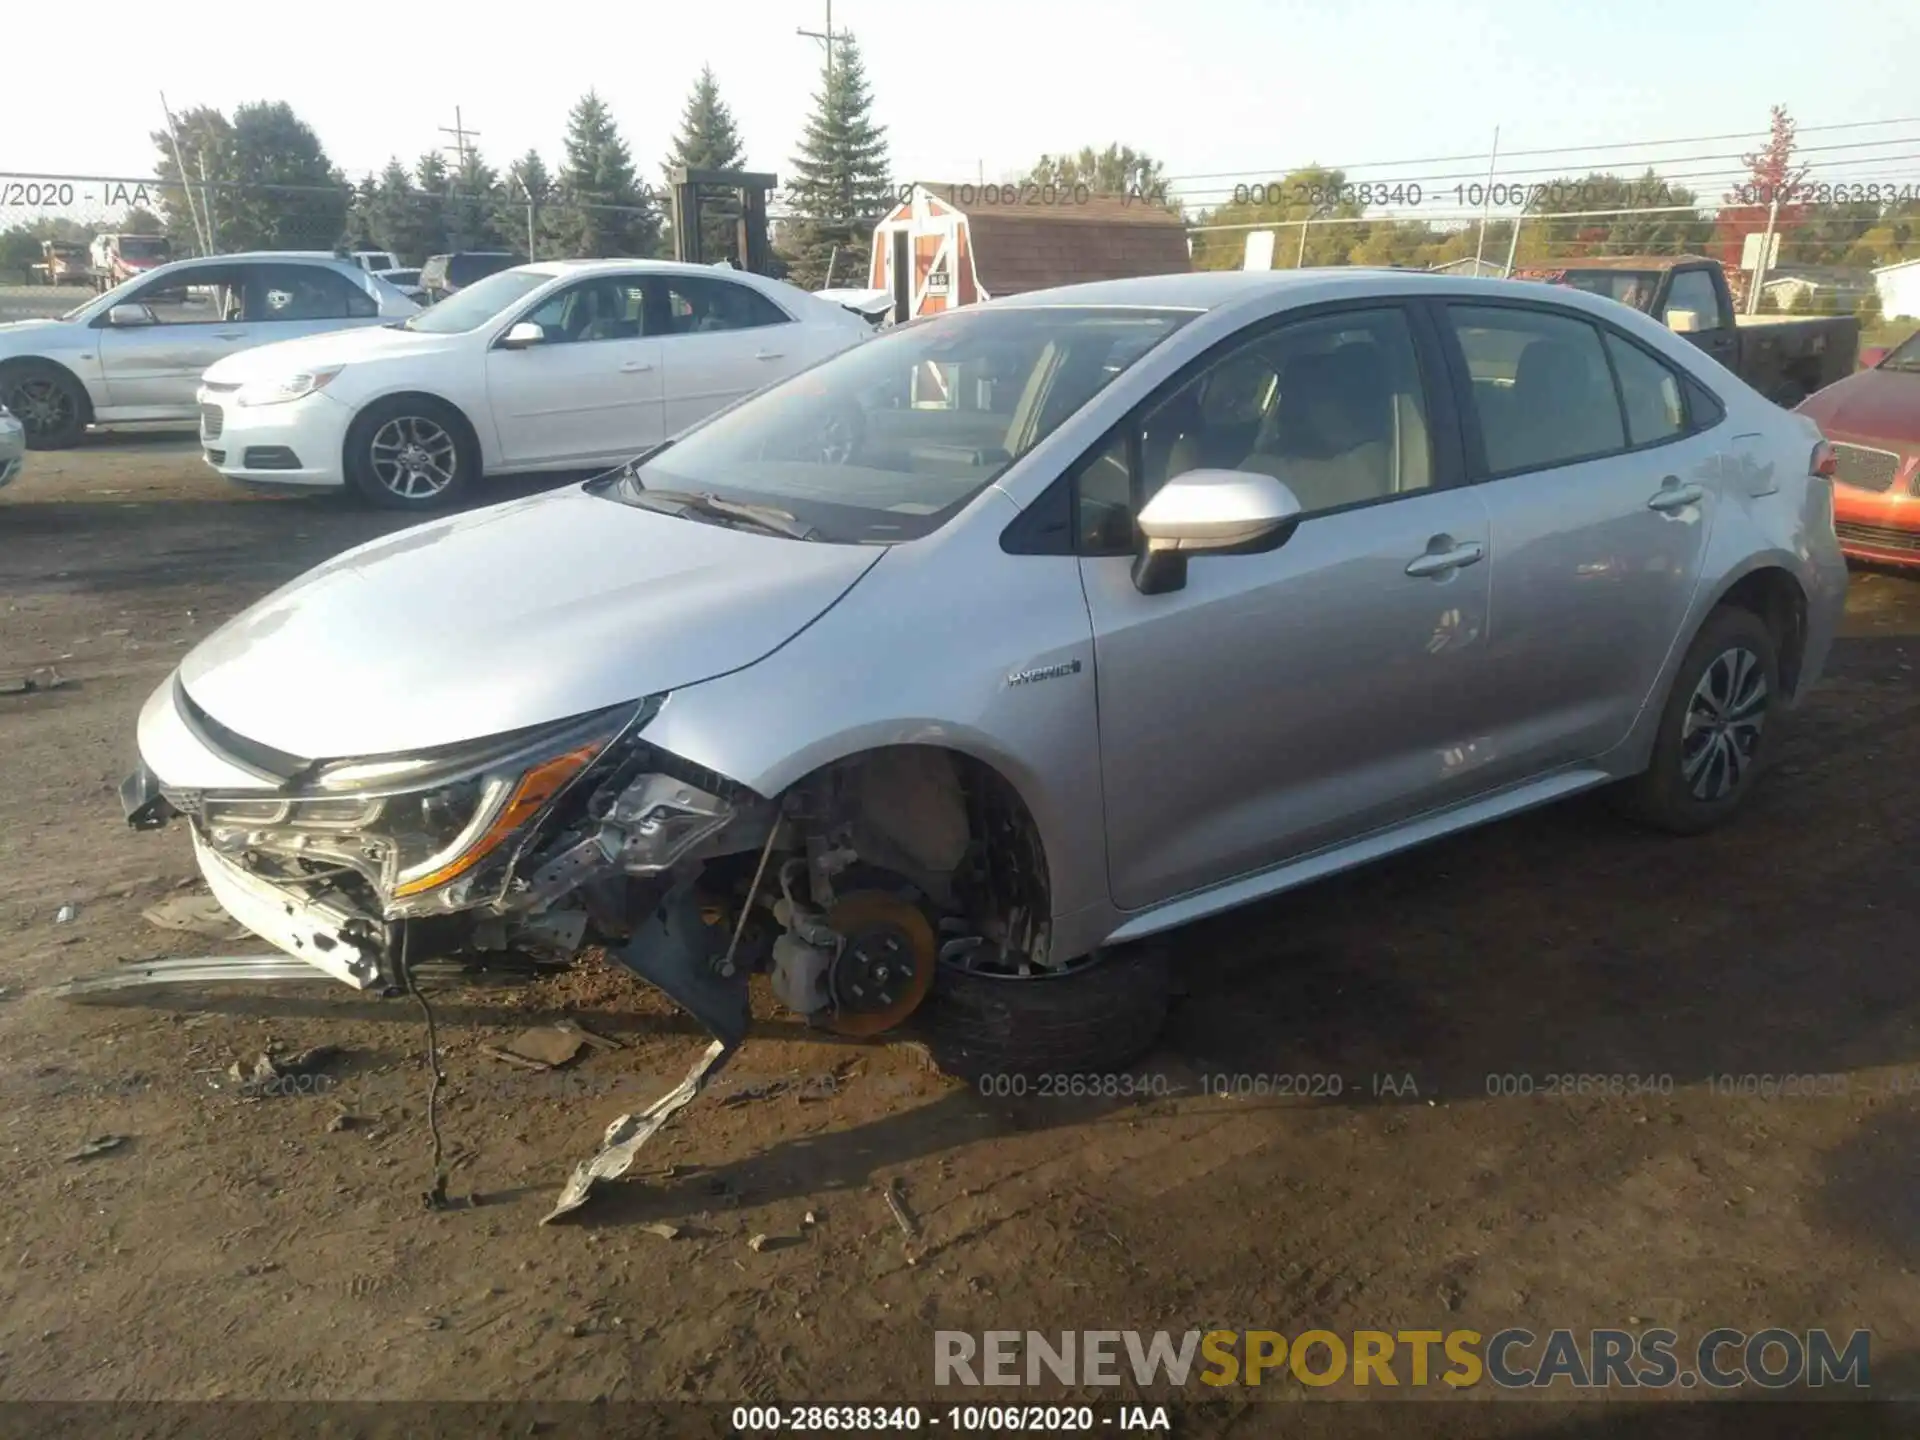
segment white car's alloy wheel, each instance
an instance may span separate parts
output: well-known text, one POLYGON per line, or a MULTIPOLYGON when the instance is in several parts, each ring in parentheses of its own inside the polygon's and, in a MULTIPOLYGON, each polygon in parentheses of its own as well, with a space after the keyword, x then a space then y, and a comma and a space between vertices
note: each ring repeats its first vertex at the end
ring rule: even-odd
POLYGON ((424 501, 439 495, 453 483, 458 469, 458 447, 453 437, 435 421, 418 415, 401 415, 387 421, 374 433, 370 445, 370 467, 378 485, 395 496, 406 501, 424 501))

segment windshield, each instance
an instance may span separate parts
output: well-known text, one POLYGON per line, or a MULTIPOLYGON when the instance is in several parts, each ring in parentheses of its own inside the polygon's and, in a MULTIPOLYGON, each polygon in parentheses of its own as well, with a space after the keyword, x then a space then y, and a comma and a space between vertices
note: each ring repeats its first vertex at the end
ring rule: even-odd
POLYGON ((1887 370, 1920 373, 1920 331, 1916 331, 1884 357, 1876 368, 1887 370))
POLYGON ((432 307, 408 319, 401 328, 412 331, 436 334, 468 333, 481 327, 504 310, 554 278, 550 273, 517 269, 499 272, 456 292, 432 307))
POLYGON ((141 260, 166 258, 169 252, 169 243, 164 237, 150 236, 122 236, 116 244, 122 258, 141 260))
POLYGON ((894 543, 931 533, 1131 365, 1188 320, 1195 312, 1093 307, 986 308, 955 311, 881 334, 742 404, 620 474, 601 492, 629 503, 647 505, 646 491, 672 491, 779 510, 823 540, 842 543, 894 543))

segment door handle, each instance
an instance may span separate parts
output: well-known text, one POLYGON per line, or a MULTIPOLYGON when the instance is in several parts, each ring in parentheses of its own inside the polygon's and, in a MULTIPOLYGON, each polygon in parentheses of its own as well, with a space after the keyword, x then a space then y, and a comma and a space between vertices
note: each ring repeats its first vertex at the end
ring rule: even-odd
POLYGON ((784 358, 784 352, 779 352, 767 350, 757 351, 754 357, 757 360, 763 361, 784 358))
POLYGON ((619 365, 620 373, 641 373, 649 371, 653 368, 652 363, 641 361, 630 361, 619 365))
POLYGON ((1471 542, 1443 551, 1429 551, 1406 565, 1405 573, 1412 577, 1437 577, 1479 562, 1485 555, 1484 546, 1476 542, 1471 542))
POLYGON ((1683 484, 1674 476, 1664 477, 1661 488, 1647 503, 1649 509, 1665 513, 1677 511, 1700 502, 1706 496, 1703 488, 1695 484, 1683 484))

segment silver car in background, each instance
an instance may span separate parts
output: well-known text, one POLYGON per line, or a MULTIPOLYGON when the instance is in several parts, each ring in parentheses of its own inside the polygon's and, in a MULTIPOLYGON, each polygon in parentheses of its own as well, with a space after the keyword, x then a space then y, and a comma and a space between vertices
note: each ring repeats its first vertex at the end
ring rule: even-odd
POLYGON ((4 405, 0 403, 0 488, 15 480, 22 469, 26 447, 25 428, 4 405))
POLYGON ((202 870, 230 912, 270 941, 358 988, 398 988, 421 957, 512 948, 564 959, 595 942, 696 1014, 728 1048, 745 1032, 747 975, 765 970, 784 1005, 840 1033, 871 1035, 919 1014, 939 1058, 960 1071, 1111 1071, 1151 1044, 1167 1005, 1168 947, 1131 943, 1390 853, 1578 792, 1610 785, 1653 826, 1690 833, 1726 820, 1749 794, 1776 720, 1820 674, 1845 598, 1825 446, 1811 422, 1776 408, 1656 321, 1596 297, 1494 281, 1356 270, 1197 274, 1076 286, 963 309, 881 333, 585 485, 432 522, 350 550, 254 606, 201 643, 146 704, 123 804, 136 827, 185 815, 202 870))
POLYGON ((253 252, 169 263, 146 271, 60 317, 0 323, 0 400, 24 424, 31 449, 60 449, 75 445, 91 424, 192 420, 198 416, 196 395, 202 373, 215 362, 238 351, 280 340, 405 319, 421 307, 357 265, 321 252, 253 252))

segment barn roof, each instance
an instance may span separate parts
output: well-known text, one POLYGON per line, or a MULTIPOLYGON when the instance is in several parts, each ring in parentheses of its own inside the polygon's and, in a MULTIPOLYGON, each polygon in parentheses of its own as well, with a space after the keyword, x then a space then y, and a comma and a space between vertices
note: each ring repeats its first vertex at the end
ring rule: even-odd
POLYGON ((1145 200, 1094 195, 1081 204, 982 204, 955 206, 966 215, 975 272, 984 291, 996 297, 1085 282, 1187 272, 1191 269, 1183 218, 1145 200))

